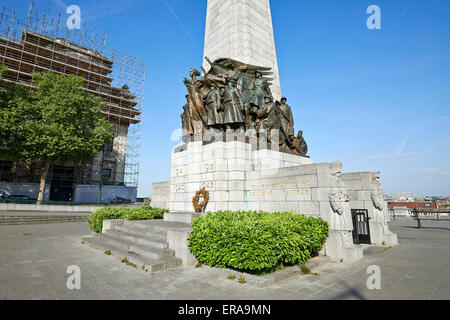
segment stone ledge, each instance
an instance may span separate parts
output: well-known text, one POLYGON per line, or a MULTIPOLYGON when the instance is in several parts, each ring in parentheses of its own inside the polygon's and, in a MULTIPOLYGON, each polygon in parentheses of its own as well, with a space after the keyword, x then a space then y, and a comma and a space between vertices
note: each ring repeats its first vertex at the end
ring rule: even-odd
MULTIPOLYGON (((285 280, 292 278, 296 276, 300 276, 301 272, 298 265, 286 267, 287 268, 268 274, 259 276, 226 268, 216 268, 204 265, 200 268, 207 272, 216 273, 220 276, 226 278, 230 275, 234 275, 236 279, 232 281, 238 281, 242 275, 245 279, 247 284, 261 288, 266 287, 285 280)), ((305 265, 312 271, 316 268, 329 264, 333 263, 329 257, 325 256, 320 256, 309 259, 305 265)), ((307 276, 313 276, 311 275, 304 275, 307 276)))

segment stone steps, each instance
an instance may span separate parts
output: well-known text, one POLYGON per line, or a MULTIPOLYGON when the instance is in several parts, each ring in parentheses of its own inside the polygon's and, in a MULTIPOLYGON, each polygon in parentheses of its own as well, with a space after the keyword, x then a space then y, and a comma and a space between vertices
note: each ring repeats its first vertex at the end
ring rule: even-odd
POLYGON ((125 225, 121 226, 115 226, 114 229, 125 233, 140 237, 152 237, 153 239, 166 240, 167 238, 167 231, 155 231, 143 229, 125 225))
POLYGON ((135 221, 118 220, 108 220, 103 222, 103 233, 95 234, 91 236, 83 238, 83 241, 92 247, 105 251, 110 251, 112 255, 122 259, 126 258, 128 261, 137 265, 138 269, 142 269, 142 265, 151 272, 157 271, 182 265, 184 260, 175 256, 177 248, 176 244, 174 249, 168 248, 172 240, 173 243, 173 236, 169 239, 169 234, 177 233, 176 238, 180 237, 180 231, 182 236, 190 233, 190 224, 186 223, 161 220, 135 221))
POLYGON ((162 259, 154 259, 150 258, 131 252, 124 250, 123 249, 110 244, 106 244, 106 243, 93 237, 87 237, 82 240, 93 248, 101 250, 103 252, 109 251, 111 255, 116 257, 122 260, 122 259, 126 258, 129 262, 136 265, 137 269, 142 270, 147 270, 150 272, 154 272, 163 270, 167 268, 171 268, 176 267, 181 265, 181 260, 175 257, 162 259))
POLYGON ((198 217, 202 215, 199 213, 179 212, 171 212, 169 213, 165 213, 164 218, 165 221, 172 222, 188 223, 190 224, 192 219, 193 219, 198 217))
POLYGON ((35 224, 58 223, 81 222, 86 222, 89 218, 86 216, 43 216, 37 215, 35 216, 0 216, 0 225, 14 225, 35 224))
POLYGON ((143 236, 137 236, 126 232, 115 230, 108 230, 105 234, 114 238, 120 239, 134 243, 144 246, 148 246, 163 249, 167 249, 168 245, 165 239, 159 238, 155 238, 143 236))
POLYGON ((172 257, 174 256, 174 251, 169 249, 162 249, 149 246, 140 245, 134 242, 129 241, 124 239, 112 236, 108 233, 96 234, 93 237, 105 243, 106 244, 110 244, 114 246, 122 249, 126 251, 132 252, 139 255, 148 257, 154 259, 160 259, 172 257))

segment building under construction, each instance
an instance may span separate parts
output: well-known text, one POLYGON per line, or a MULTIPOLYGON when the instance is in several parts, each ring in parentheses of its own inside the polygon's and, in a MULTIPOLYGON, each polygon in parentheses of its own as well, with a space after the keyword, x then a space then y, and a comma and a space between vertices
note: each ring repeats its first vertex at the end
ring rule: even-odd
MULTIPOLYGON (((52 16, 48 9, 39 9, 31 2, 27 17, 21 19, 14 11, 0 6, 0 63, 7 66, 8 70, 3 76, 3 80, 19 83, 33 90, 31 81, 32 73, 54 72, 61 74, 84 76, 85 80, 85 90, 102 98, 105 103, 102 111, 115 128, 115 137, 113 143, 109 145, 93 160, 82 165, 63 163, 53 164, 49 171, 46 194, 46 200, 57 201, 96 202, 98 198, 98 190, 101 185, 103 192, 102 202, 108 202, 113 198, 118 197, 135 200, 139 170, 139 146, 145 72, 145 62, 106 47, 106 33, 100 34, 94 29, 83 24, 79 30, 66 28, 65 19, 60 15, 52 16)), ((36 197, 39 187, 40 167, 39 163, 30 164, 15 162, 2 158, 0 153, 0 190, 10 194, 18 194, 36 197)))

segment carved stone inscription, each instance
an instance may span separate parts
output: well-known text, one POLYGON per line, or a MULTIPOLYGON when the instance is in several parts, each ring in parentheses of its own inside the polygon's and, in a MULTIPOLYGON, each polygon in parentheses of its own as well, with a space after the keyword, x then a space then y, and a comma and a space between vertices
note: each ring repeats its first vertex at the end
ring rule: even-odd
POLYGON ((308 182, 301 182, 299 183, 285 183, 263 184, 259 184, 261 185, 256 184, 250 185, 250 190, 249 196, 265 196, 280 195, 278 196, 287 195, 310 195, 309 185, 310 186, 308 182))

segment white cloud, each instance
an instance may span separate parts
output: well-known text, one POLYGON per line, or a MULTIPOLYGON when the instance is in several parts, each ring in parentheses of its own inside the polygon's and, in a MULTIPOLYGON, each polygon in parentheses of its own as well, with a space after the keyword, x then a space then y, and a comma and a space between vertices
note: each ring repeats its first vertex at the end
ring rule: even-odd
POLYGON ((363 157, 360 159, 394 159, 404 157, 409 157, 414 156, 417 154, 415 153, 394 153, 392 154, 388 154, 372 155, 363 157))
POLYGON ((417 154, 415 153, 405 153, 403 152, 406 145, 409 139, 414 133, 414 126, 407 131, 399 145, 396 152, 395 153, 383 154, 366 156, 361 158, 362 159, 395 159, 405 157, 409 157, 414 156, 417 154))
POLYGON ((425 168, 421 169, 421 172, 429 174, 442 175, 450 175, 450 169, 434 168, 425 168))

